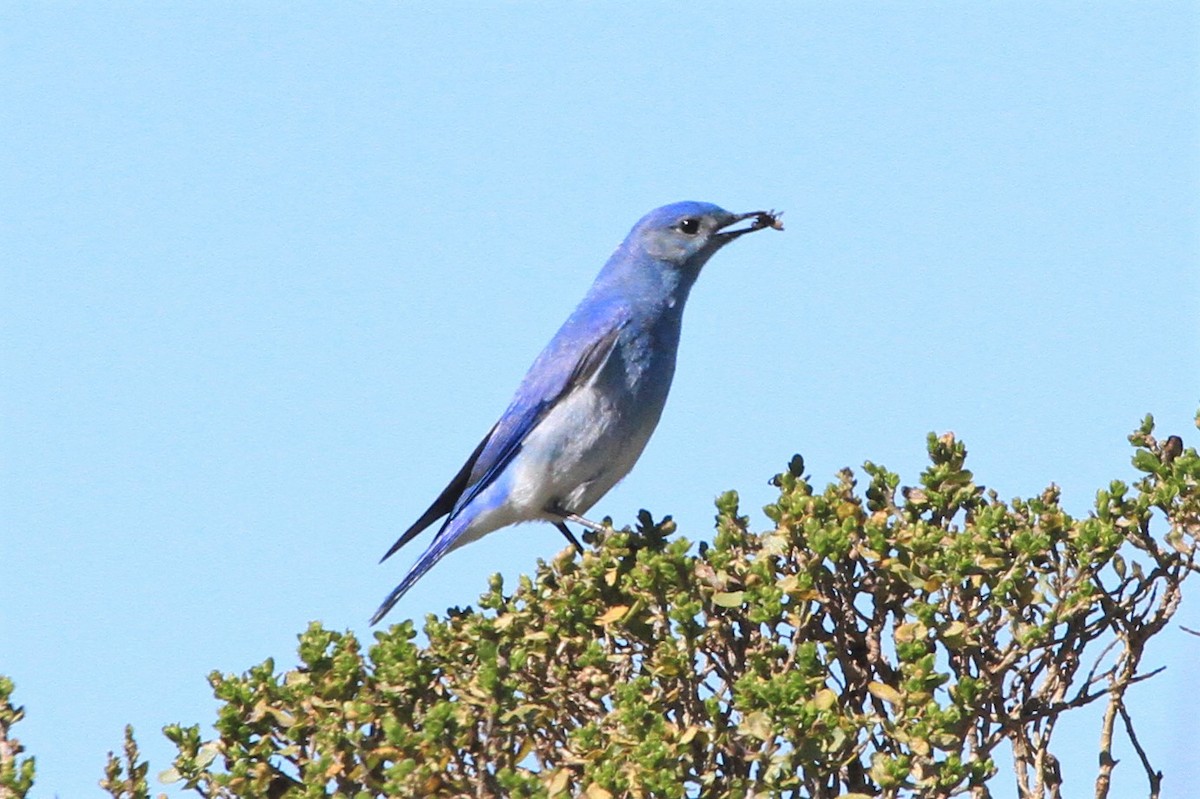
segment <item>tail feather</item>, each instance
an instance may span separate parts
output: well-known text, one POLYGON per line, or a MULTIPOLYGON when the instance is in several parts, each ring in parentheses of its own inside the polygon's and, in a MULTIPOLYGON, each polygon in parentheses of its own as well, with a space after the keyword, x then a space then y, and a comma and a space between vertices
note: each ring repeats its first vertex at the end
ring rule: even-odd
POLYGON ((422 554, 397 586, 389 594, 370 619, 371 626, 379 623, 383 618, 415 583, 425 574, 446 554, 453 548, 457 530, 451 532, 447 530, 457 519, 449 519, 438 532, 427 550, 422 554))

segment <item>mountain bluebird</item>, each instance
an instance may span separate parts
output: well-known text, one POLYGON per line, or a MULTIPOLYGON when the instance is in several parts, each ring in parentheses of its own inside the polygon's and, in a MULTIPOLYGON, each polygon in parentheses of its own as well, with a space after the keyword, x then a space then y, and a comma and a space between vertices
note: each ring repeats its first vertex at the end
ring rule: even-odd
POLYGON ((590 290, 528 371, 507 410, 424 514, 391 546, 384 560, 436 520, 446 515, 432 542, 371 618, 372 625, 384 617, 405 592, 448 552, 500 528, 517 523, 538 520, 553 523, 577 549, 582 549, 565 523, 569 521, 597 531, 603 527, 581 517, 631 470, 659 421, 673 377, 684 305, 701 268, 717 250, 745 233, 781 225, 773 211, 733 214, 709 203, 681 202, 653 210, 637 223, 600 272, 590 290), (731 226, 748 218, 754 221, 737 229, 731 226))

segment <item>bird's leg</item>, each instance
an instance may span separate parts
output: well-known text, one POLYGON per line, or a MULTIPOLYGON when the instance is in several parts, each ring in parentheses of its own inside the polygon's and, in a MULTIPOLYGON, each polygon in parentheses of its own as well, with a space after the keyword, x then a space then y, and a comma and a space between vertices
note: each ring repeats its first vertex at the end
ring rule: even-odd
POLYGON ((570 530, 563 521, 553 522, 557 528, 574 547, 579 554, 583 554, 584 550, 582 546, 570 530))

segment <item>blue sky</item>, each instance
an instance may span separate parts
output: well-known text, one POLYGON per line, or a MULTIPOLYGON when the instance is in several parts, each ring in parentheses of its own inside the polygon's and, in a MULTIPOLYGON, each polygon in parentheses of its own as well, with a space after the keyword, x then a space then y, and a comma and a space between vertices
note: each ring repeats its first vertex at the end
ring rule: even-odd
MULTIPOLYGON (((1133 478, 1125 437, 1146 411, 1194 446, 1200 375, 1200 9, 1190 3, 767 4, 566 4, 552 11, 519 4, 0 4, 0 358, 4 376, 0 407, 0 672, 11 675, 29 715, 17 730, 39 762, 37 797, 95 797, 104 754, 133 722, 155 772, 170 765, 162 724, 210 720, 209 670, 241 671, 271 655, 286 663, 310 619, 367 635, 366 619, 417 551, 378 567, 377 558, 434 497, 501 411, 520 377, 633 222, 651 207, 686 198, 734 209, 784 208, 788 231, 747 237, 711 261, 691 298, 672 398, 639 467, 592 512, 628 524, 642 507, 674 516, 692 540, 710 537, 714 495, 735 487, 761 527, 769 477, 800 451, 818 483, 869 458, 917 480, 927 431, 952 430, 967 441, 977 478, 1006 497, 1034 494, 1053 480, 1077 514, 1111 478, 1133 478)), ((1130 694, 1154 763, 1167 772, 1164 797, 1185 797, 1199 780, 1200 705, 1192 683, 1200 640, 1173 631, 1149 651, 1146 665, 1169 669, 1130 694)), ((473 602, 495 570, 513 580, 563 543, 548 525, 507 529, 446 558, 393 612, 414 617, 473 602)), ((1095 717, 1062 728, 1069 796, 1092 791, 1095 717)), ((1144 794, 1144 779, 1126 745, 1117 795, 1144 794)), ((1195 585, 1177 619, 1200 628, 1195 585)))

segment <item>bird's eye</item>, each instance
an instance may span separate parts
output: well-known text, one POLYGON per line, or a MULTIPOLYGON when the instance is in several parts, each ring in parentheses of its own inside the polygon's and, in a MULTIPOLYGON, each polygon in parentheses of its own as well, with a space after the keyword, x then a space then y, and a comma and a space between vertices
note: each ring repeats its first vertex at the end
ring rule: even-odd
POLYGON ((677 229, 685 234, 690 235, 697 233, 700 227, 700 223, 698 219, 692 218, 685 218, 677 225, 677 229))

